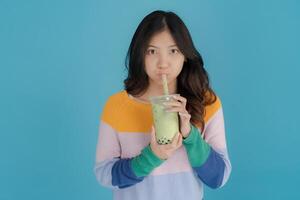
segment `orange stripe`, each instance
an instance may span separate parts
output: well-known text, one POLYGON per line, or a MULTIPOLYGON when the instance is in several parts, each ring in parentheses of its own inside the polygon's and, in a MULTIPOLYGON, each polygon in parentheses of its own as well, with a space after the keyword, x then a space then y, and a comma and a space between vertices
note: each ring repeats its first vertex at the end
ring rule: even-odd
POLYGON ((212 116, 221 108, 221 102, 219 98, 217 97, 216 101, 212 104, 205 107, 205 113, 204 120, 206 124, 212 116))
POLYGON ((151 129, 151 125, 153 124, 152 113, 150 104, 146 104, 138 103, 128 97, 126 91, 124 91, 111 96, 106 105, 102 116, 102 120, 111 125, 116 131, 121 132, 141 132, 148 133, 151 129))
MULTIPOLYGON (((145 104, 137 102, 129 98, 126 91, 122 91, 110 97, 105 105, 103 113, 101 118, 118 132, 136 132, 149 133, 151 129, 153 122, 151 106, 150 104, 145 104)), ((217 98, 216 102, 211 105, 205 107, 205 115, 204 119, 206 123, 221 106, 221 101, 217 98)))

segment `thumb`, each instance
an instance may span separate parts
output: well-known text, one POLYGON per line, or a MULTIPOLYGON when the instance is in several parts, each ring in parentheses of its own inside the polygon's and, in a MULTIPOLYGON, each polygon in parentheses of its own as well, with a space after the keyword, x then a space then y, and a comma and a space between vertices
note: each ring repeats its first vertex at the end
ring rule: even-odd
POLYGON ((151 142, 156 142, 155 131, 154 127, 152 125, 151 130, 151 142))
POLYGON ((176 145, 178 141, 180 136, 179 132, 177 132, 173 137, 171 143, 171 144, 176 145))
POLYGON ((183 138, 181 134, 179 134, 179 138, 177 142, 177 147, 181 146, 183 138))

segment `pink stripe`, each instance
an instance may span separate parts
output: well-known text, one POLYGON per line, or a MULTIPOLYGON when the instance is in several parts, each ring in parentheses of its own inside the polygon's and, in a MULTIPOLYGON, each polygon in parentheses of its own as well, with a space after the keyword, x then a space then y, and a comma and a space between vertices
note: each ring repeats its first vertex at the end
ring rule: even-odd
POLYGON ((204 131, 204 140, 208 143, 215 149, 226 149, 225 127, 224 124, 224 122, 222 106, 211 118, 206 125, 204 131))
POLYGON ((97 146, 96 151, 96 163, 100 162, 107 159, 111 159, 116 157, 120 157, 121 152, 120 148, 119 139, 116 137, 118 136, 114 130, 108 124, 103 121, 101 121, 99 127, 99 133, 97 146))

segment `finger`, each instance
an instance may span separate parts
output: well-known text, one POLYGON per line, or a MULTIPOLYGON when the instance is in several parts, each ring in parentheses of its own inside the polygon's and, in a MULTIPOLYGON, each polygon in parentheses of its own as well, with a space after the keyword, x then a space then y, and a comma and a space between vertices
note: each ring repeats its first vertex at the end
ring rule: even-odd
POLYGON ((174 137, 171 143, 172 148, 173 147, 176 147, 176 145, 180 137, 179 131, 174 137))
POLYGON ((180 147, 182 143, 182 136, 179 132, 178 137, 176 142, 177 143, 173 144, 172 148, 173 146, 173 149, 176 149, 180 147))
POLYGON ((175 99, 181 102, 182 102, 185 106, 187 102, 186 98, 179 95, 174 95, 174 99, 175 99))
POLYGON ((182 142, 183 139, 181 133, 178 141, 177 144, 176 148, 177 147, 181 146, 182 142))
POLYGON ((152 125, 151 130, 151 140, 152 142, 156 142, 155 129, 152 125))
POLYGON ((167 102, 163 103, 164 106, 169 107, 176 106, 174 107, 181 106, 182 106, 182 103, 177 101, 172 101, 174 102, 167 102))
POLYGON ((191 115, 187 113, 185 113, 179 112, 178 114, 184 118, 191 118, 191 115))
POLYGON ((165 109, 165 112, 176 112, 187 113, 187 112, 184 108, 180 107, 175 107, 171 108, 165 109))

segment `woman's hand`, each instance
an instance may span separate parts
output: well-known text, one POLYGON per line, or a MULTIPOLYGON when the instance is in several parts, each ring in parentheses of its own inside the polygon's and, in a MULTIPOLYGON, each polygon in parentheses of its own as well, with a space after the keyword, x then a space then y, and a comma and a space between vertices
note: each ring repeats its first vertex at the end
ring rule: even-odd
POLYGON ((187 101, 186 98, 183 97, 179 95, 174 95, 174 98, 178 101, 168 102, 164 103, 164 104, 166 107, 166 112, 178 112, 180 117, 180 131, 182 135, 184 138, 188 137, 189 134, 191 129, 190 122, 191 116, 186 109, 186 105, 187 101))
POLYGON ((150 145, 151 149, 154 153, 157 156, 161 159, 165 160, 169 158, 176 150, 182 146, 182 137, 180 133, 176 134, 170 144, 166 144, 162 145, 158 144, 156 140, 155 131, 154 127, 152 125, 151 136, 151 141, 150 145))

